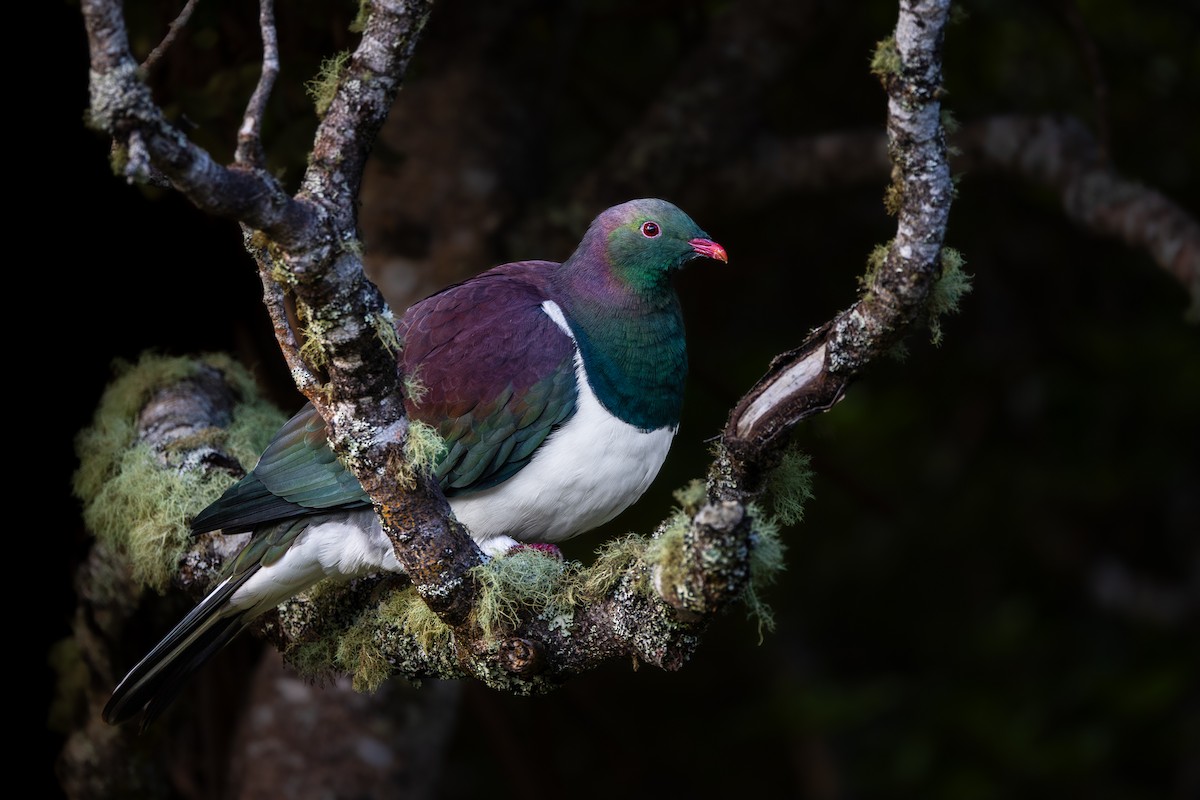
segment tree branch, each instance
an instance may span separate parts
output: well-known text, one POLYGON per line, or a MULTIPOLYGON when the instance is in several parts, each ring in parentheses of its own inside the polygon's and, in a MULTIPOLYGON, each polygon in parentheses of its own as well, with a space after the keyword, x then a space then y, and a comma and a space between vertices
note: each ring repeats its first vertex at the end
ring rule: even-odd
MULTIPOLYGON (((110 134, 118 145, 134 153, 143 149, 150 163, 165 176, 171 185, 200 209, 208 214, 235 219, 268 233, 280 242, 292 242, 302 235, 314 218, 311 208, 290 198, 272 176, 259 170, 222 167, 166 120, 141 78, 141 72, 131 54, 120 3, 115 0, 84 0, 81 4, 88 35, 90 54, 90 121, 93 126, 110 134)), ((125 169, 128 180, 146 180, 149 174, 140 170, 142 159, 130 158, 125 169)))
POLYGON ((143 72, 149 72, 171 46, 182 29, 186 26, 199 0, 187 0, 184 7, 173 22, 169 25, 168 32, 160 43, 152 51, 142 63, 141 68, 143 72))
MULTIPOLYGON (((432 482, 400 485, 405 427, 394 360, 380 337, 380 321, 391 327, 390 312, 363 273, 354 237, 354 202, 370 142, 394 96, 430 5, 374 2, 367 26, 323 120, 300 197, 285 204, 304 209, 306 229, 260 228, 261 207, 238 217, 250 230, 246 241, 259 263, 278 339, 301 388, 328 421, 336 449, 370 494, 414 590, 410 598, 396 577, 363 580, 296 599, 262 620, 268 635, 296 657, 329 648, 331 630, 354 651, 355 674, 457 677, 466 674, 518 694, 541 691, 616 657, 629 657, 672 670, 688 660, 709 620, 741 596, 749 579, 749 560, 765 534, 750 507, 783 439, 800 420, 835 403, 855 376, 920 314, 935 277, 952 194, 939 115, 940 51, 948 1, 902 2, 895 38, 896 67, 887 74, 889 151, 894 160, 899 201, 896 239, 861 299, 793 352, 784 355, 731 413, 705 497, 692 497, 650 536, 614 542, 588 570, 531 552, 486 563, 432 482), (288 317, 280 284, 296 299, 296 316, 322 357, 307 357, 288 317), (425 607, 438 617, 419 617, 425 607)), ((186 188, 172 158, 207 158, 163 122, 141 84, 123 75, 125 46, 118 10, 100 0, 86 0, 85 11, 93 47, 93 81, 102 119, 114 135, 142 132, 155 165, 186 188), (138 95, 136 102, 109 96, 118 89, 138 95)), ((194 588, 204 570, 183 570, 179 580, 194 588)), ((230 171, 212 167, 218 198, 230 171)), ((210 551, 189 563, 214 566, 210 551)))
MULTIPOLYGON (((1121 175, 1106 159, 1100 144, 1079 119, 1068 116, 1003 115, 966 123, 950 139, 959 152, 952 160, 954 170, 967 176, 987 172, 1011 175, 1056 192, 1068 216, 1093 235, 1116 238, 1145 253, 1191 295, 1191 314, 1200 320, 1200 224, 1186 209, 1158 191, 1121 175)), ((890 168, 885 137, 874 131, 844 131, 788 140, 762 139, 748 149, 751 155, 720 170, 706 188, 745 209, 765 206, 790 193, 867 184, 887 175, 890 168)))
POLYGON ((239 165, 261 169, 266 168, 266 159, 261 138, 261 128, 268 101, 280 68, 274 13, 273 0, 260 0, 259 24, 263 43, 263 63, 259 81, 245 111, 242 125, 238 132, 235 160, 239 165))
POLYGON ((963 164, 1011 172, 1057 191, 1067 215, 1088 230, 1120 240, 1147 253, 1188 291, 1193 302, 1189 314, 1200 321, 1200 224, 1190 213, 1156 190, 1123 177, 1108 164, 1100 145, 1080 121, 1071 117, 1049 116, 1034 117, 1002 116, 965 128, 955 142, 963 149, 963 164))
POLYGON ((762 457, 777 448, 798 421, 833 406, 864 367, 899 338, 924 309, 931 286, 940 273, 940 252, 953 193, 940 114, 942 40, 949 2, 902 2, 894 39, 880 45, 887 57, 879 71, 888 95, 888 149, 893 165, 893 189, 898 198, 897 231, 882 265, 874 271, 860 300, 814 333, 797 349, 775 359, 767 374, 741 399, 730 415, 722 438, 733 459, 724 479, 739 492, 758 485, 762 469, 771 463, 762 457))

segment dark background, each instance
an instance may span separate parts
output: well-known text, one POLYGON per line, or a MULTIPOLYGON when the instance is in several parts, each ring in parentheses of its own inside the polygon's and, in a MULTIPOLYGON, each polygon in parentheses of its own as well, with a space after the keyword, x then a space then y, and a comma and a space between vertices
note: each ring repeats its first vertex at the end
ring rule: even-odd
MULTIPOLYGON (((875 363, 839 406, 795 432, 817 475, 804 523, 786 531, 787 570, 765 594, 779 625, 760 645, 756 626, 736 609, 715 625, 691 664, 675 675, 616 663, 543 698, 512 698, 469 685, 445 767, 444 797, 719 795, 834 797, 1195 797, 1200 790, 1199 604, 1200 600, 1200 337, 1185 317, 1189 297, 1149 256, 1071 224, 1052 192, 1011 175, 963 175, 946 242, 962 251, 975 284, 936 348, 923 330, 910 337, 908 358, 875 363)), ((728 4, 530 1, 491 5, 439 2, 399 103, 406 127, 443 126, 403 152, 380 150, 394 165, 417 164, 454 185, 464 157, 493 156, 504 203, 471 264, 437 253, 443 226, 472 224, 447 212, 376 227, 379 250, 471 273, 510 258, 567 256, 556 238, 540 246, 528 233, 642 116, 708 32, 728 4), (435 91, 453 70, 487 74, 497 106, 462 106, 476 98, 435 91), (403 110, 410 91, 424 106, 403 110)), ((51 104, 57 129, 53 256, 32 278, 68 298, 71 364, 43 364, 66 403, 63 436, 51 442, 52 516, 44 646, 69 633, 72 570, 88 546, 70 490, 74 434, 89 422, 114 360, 145 352, 231 351, 248 360, 285 409, 299 405, 273 350, 256 275, 234 224, 206 218, 172 194, 128 186, 109 172, 106 141, 85 129, 86 45, 77 8, 56 5, 55 30, 70 43, 69 79, 51 104)), ((946 37, 947 104, 963 123, 997 113, 1069 112, 1110 135, 1115 168, 1196 212, 1200 173, 1200 23, 1190 3, 973 1, 946 37)), ((584 559, 607 534, 650 530, 671 506, 670 491, 704 472, 708 440, 771 358, 852 302, 867 253, 894 228, 881 204, 886 177, 873 184, 780 194, 761 204, 687 203, 686 183, 648 180, 638 193, 674 199, 730 251, 730 266, 701 266, 681 276, 693 371, 677 445, 652 491, 626 517, 565 547, 568 556, 584 559)), ((894 26, 895 3, 818 4, 802 43, 771 76, 745 140, 688 177, 734 164, 760 139, 884 125, 885 96, 866 68, 875 43, 894 26)), ((225 159, 258 57, 253 19, 215 1, 200 6, 191 37, 155 77, 158 100, 190 121, 196 138, 225 159)), ((278 11, 287 50, 267 144, 285 175, 298 176, 315 118, 300 86, 323 56, 350 45, 351 4, 302 3, 278 11)), ((155 42, 176 4, 131 4, 137 42, 155 42)), ((62 740, 38 720, 51 758, 62 740)))

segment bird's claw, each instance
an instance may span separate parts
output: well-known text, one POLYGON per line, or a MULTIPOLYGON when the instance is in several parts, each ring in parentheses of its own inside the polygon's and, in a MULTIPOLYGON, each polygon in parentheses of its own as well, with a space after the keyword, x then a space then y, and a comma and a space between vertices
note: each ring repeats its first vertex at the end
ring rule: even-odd
POLYGON ((532 550, 548 557, 556 558, 561 561, 564 557, 560 548, 551 543, 533 542, 531 543, 519 543, 508 549, 507 554, 513 554, 525 550, 532 550))

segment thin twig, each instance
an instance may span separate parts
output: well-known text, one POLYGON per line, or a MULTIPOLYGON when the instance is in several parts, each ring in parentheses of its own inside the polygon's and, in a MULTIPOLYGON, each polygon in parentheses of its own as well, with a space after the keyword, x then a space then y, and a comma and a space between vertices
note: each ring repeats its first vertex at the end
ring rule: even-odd
POLYGON ((198 0, 187 0, 186 4, 174 21, 169 26, 168 32, 160 43, 156 46, 142 63, 140 68, 148 73, 170 47, 182 29, 189 21, 198 0))
POLYGON ((288 309, 287 298, 283 283, 273 269, 277 264, 277 260, 269 251, 268 245, 251 229, 243 227, 244 246, 259 266, 260 278, 263 285, 263 302, 272 323, 277 344, 298 389, 307 396, 314 394, 314 390, 320 383, 318 376, 313 372, 300 354, 300 348, 288 309))
POLYGON ((263 43, 262 68, 258 84, 247 106, 239 132, 235 160, 239 164, 264 169, 266 160, 261 138, 262 126, 267 104, 280 68, 280 64, 273 6, 273 0, 260 0, 259 24, 263 43))

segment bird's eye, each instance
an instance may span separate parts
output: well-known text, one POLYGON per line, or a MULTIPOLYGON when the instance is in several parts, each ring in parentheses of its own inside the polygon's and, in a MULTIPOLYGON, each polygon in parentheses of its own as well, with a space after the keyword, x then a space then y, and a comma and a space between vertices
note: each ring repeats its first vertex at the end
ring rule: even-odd
POLYGON ((653 238, 658 236, 661 231, 660 227, 656 222, 650 221, 645 221, 641 227, 641 233, 648 238, 653 238))

